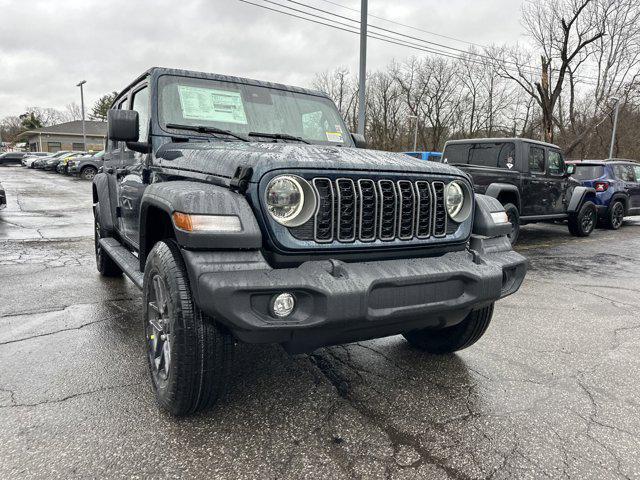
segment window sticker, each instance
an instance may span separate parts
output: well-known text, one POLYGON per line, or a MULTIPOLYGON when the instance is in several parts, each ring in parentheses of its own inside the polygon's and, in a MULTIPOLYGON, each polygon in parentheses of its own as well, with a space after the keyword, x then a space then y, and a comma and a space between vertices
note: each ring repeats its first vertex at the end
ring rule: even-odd
POLYGON ((331 142, 342 143, 343 141, 343 136, 341 132, 327 132, 329 131, 325 132, 327 139, 327 141, 331 142))
POLYGON ((186 119, 211 121, 241 124, 247 125, 247 120, 240 92, 195 87, 184 85, 178 85, 178 89, 183 117, 186 119))

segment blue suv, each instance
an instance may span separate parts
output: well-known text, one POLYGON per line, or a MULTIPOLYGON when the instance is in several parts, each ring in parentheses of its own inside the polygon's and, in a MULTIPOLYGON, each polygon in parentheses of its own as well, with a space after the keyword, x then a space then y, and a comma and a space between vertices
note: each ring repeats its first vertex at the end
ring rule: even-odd
POLYGON ((625 216, 640 214, 640 164, 625 160, 614 160, 587 160, 575 163, 575 170, 573 177, 581 181, 584 186, 595 188, 596 194, 596 202, 599 218, 607 227, 615 230, 621 227, 625 216))

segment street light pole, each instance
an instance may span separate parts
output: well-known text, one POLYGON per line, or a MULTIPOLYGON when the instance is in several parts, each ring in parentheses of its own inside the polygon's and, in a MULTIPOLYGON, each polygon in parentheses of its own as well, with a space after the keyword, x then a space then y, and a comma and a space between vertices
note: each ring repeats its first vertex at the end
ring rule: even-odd
POLYGON ((418 123, 418 116, 416 115, 412 115, 407 118, 414 119, 415 119, 414 132, 413 152, 417 151, 417 143, 418 123))
POLYGON ((609 155, 609 159, 613 158, 614 147, 616 136, 617 130, 618 116, 620 103, 620 99, 618 98, 614 98, 615 102, 616 102, 615 107, 614 120, 611 141, 609 155))
POLYGON ((85 118, 84 96, 83 93, 83 86, 86 82, 86 80, 84 80, 79 83, 76 86, 80 87, 81 99, 81 107, 82 123, 83 147, 84 151, 87 151, 86 137, 85 118))
POLYGON ((358 99, 359 105, 357 133, 361 135, 365 135, 365 113, 366 101, 365 97, 366 85, 366 59, 367 37, 367 20, 368 0, 361 0, 361 14, 360 37, 360 48, 359 71, 359 94, 358 99))

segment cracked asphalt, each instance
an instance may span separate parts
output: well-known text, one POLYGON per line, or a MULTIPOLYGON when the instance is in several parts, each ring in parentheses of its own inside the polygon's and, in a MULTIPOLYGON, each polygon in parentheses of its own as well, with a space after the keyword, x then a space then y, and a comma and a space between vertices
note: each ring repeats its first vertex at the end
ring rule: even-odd
POLYGON ((233 382, 224 401, 206 414, 175 420, 157 410, 149 385, 142 347, 139 291, 127 280, 101 279, 94 267, 90 184, 54 174, 15 167, 0 168, 0 180, 7 191, 8 206, 0 216, 0 478, 202 478, 231 479, 346 478, 387 479, 640 478, 640 218, 629 219, 619 232, 599 230, 586 239, 571 238, 563 225, 525 226, 518 250, 530 258, 531 268, 520 292, 498 303, 491 327, 478 344, 453 356, 429 356, 412 349, 399 336, 318 350, 311 355, 289 356, 277 346, 238 346, 233 382))

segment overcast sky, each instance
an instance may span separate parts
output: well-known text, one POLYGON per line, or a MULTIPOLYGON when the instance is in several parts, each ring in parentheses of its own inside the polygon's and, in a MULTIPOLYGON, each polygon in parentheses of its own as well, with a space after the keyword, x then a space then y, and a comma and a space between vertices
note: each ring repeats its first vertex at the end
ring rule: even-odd
MULTIPOLYGON (((0 117, 21 114, 27 106, 63 108, 71 102, 79 102, 79 90, 75 85, 85 78, 87 110, 101 94, 123 88, 139 74, 151 66, 165 66, 242 76, 308 87, 316 73, 344 65, 357 73, 358 63, 358 39, 357 35, 310 23, 233 0, 53 0, 43 1, 21 0, 0 0, 0 117)), ((522 39, 522 27, 520 23, 521 0, 369 0, 370 14, 475 43, 514 43, 522 39)), ((369 40, 368 70, 382 67, 393 59, 401 59, 421 53, 407 48, 369 40)), ((406 29, 371 18, 369 23, 465 49, 465 44, 406 29)), ((331 12, 357 19, 358 13, 321 0, 297 0, 331 12)), ((331 0, 346 7, 359 9, 360 0, 331 0)), ((288 0, 272 0, 285 5, 288 0)), ((248 0, 264 4, 263 0, 248 0)))

